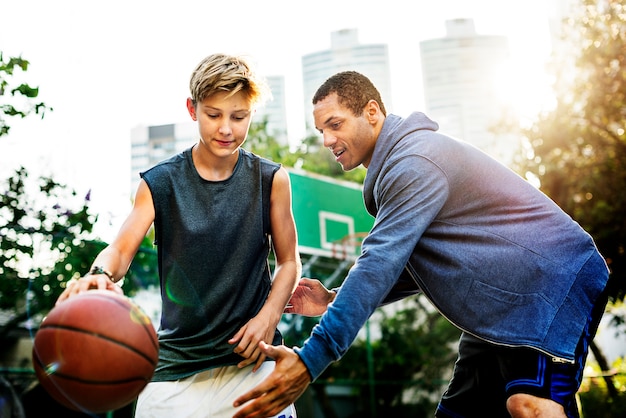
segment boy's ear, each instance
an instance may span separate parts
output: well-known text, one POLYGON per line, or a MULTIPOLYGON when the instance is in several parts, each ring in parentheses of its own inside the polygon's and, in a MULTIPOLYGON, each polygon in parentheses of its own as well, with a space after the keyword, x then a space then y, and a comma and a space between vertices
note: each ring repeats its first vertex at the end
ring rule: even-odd
POLYGON ((188 111, 192 119, 192 120, 196 121, 197 119, 196 113, 196 109, 191 98, 187 98, 187 102, 186 103, 188 111))

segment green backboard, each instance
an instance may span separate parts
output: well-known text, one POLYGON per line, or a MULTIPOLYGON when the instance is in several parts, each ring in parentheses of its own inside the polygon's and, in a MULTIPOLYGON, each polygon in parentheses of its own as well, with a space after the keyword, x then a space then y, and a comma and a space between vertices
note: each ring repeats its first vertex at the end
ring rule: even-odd
POLYGON ((288 168, 293 194, 293 209, 298 235, 300 253, 337 258, 354 258, 360 254, 360 241, 367 235, 373 224, 374 218, 367 213, 363 201, 361 185, 331 178, 303 171, 288 168))

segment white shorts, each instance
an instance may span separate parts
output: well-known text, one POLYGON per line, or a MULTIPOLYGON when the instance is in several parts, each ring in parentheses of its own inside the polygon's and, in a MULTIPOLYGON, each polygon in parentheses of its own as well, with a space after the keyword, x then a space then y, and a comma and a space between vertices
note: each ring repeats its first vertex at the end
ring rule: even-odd
MULTIPOLYGON (((229 366, 207 370, 187 378, 174 381, 158 382, 150 382, 139 396, 136 405, 135 418, 231 418, 236 413, 237 409, 233 407, 234 400, 258 384, 275 369, 275 361, 266 361, 257 372, 252 373, 252 365, 240 370, 237 366, 229 366)), ((295 408, 293 404, 275 416, 277 418, 296 418, 295 408)))

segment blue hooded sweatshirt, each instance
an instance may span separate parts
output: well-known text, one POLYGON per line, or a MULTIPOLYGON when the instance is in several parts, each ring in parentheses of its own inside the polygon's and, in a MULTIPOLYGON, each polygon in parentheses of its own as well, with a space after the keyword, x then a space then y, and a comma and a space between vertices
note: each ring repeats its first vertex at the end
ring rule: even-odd
POLYGON ((314 379, 346 352, 361 328, 377 307, 421 291, 446 318, 463 331, 495 344, 533 348, 564 361, 573 362, 575 349, 586 325, 594 304, 608 281, 608 270, 591 237, 549 198, 508 168, 469 144, 436 132, 439 126, 422 113, 414 113, 405 119, 392 114, 386 118, 367 171, 363 192, 366 208, 376 219, 368 237, 362 242, 362 251, 340 288, 336 298, 302 347, 295 349, 314 379))

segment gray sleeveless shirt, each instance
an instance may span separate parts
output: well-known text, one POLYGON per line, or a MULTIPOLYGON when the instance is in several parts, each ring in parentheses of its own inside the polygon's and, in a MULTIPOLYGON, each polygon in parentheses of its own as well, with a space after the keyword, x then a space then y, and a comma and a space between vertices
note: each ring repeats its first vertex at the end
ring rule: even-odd
MULTIPOLYGON (((269 230, 270 193, 273 176, 280 166, 241 149, 237 163, 231 177, 223 181, 207 181, 200 177, 194 166, 190 148, 140 174, 151 190, 155 211, 154 223, 162 303, 162 314, 158 332, 160 349, 159 362, 153 380, 160 381, 180 379, 210 368, 238 364, 243 358, 233 352, 234 347, 227 342, 249 319, 256 315, 263 305, 271 289, 271 276, 268 260, 270 247, 269 230)), ((280 343, 281 335, 277 330, 273 343, 280 343)))

